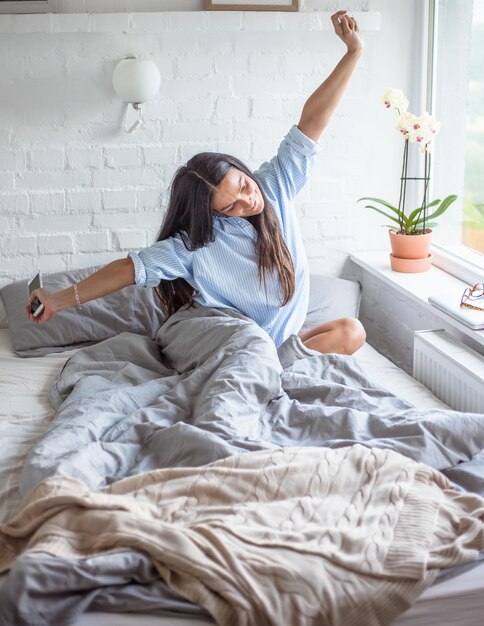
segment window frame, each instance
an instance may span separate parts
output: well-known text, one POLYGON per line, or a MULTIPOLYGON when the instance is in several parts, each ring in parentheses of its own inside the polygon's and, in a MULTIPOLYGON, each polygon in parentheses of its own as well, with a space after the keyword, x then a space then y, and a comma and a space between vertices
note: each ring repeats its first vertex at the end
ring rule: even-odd
MULTIPOLYGON (((430 249, 433 256, 432 263, 452 275, 470 284, 483 281, 484 276, 484 255, 463 244, 459 246, 443 245, 433 242, 430 249), (459 253, 458 247, 462 247, 463 251, 459 253)), ((426 107, 430 114, 434 113, 434 105, 436 98, 437 66, 438 58, 438 38, 439 0, 428 0, 426 10, 427 26, 427 47, 426 70, 427 79, 426 88, 426 107)), ((430 189, 432 186, 432 181, 430 181, 430 189)))

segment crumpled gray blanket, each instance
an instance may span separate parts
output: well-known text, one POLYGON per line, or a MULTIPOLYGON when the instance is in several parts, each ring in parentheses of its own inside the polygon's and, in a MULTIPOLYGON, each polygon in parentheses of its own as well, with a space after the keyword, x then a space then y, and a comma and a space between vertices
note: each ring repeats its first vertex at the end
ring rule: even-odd
MULTIPOLYGON (((127 332, 79 351, 68 360, 48 395, 57 413, 43 437, 31 450, 25 465, 21 486, 24 493, 44 478, 60 474, 76 477, 94 490, 127 476, 162 467, 198 466, 241 452, 272 447, 296 445, 340 447, 357 442, 373 447, 386 447, 440 470, 462 488, 484 494, 484 434, 484 415, 446 410, 420 410, 371 381, 352 356, 326 355, 307 349, 296 335, 290 336, 278 350, 266 332, 249 319, 229 309, 211 309, 196 304, 191 308, 183 307, 161 327, 155 340, 127 332)), ((55 615, 55 623, 68 623, 73 611, 55 615)), ((0 608, 5 600, 0 589, 0 608)))
POLYGON ((210 309, 197 304, 194 308, 183 307, 160 328, 155 341, 139 335, 124 333, 79 351, 68 360, 48 395, 57 413, 44 435, 29 454, 23 473, 21 486, 23 493, 48 476, 61 474, 78 478, 94 489, 133 474, 164 467, 197 466, 246 451, 288 445, 345 446, 358 442, 370 446, 387 447, 442 471, 470 460, 484 448, 484 415, 437 409, 418 409, 368 379, 353 357, 334 354, 324 355, 306 348, 297 336, 290 336, 278 350, 266 332, 249 319, 229 309, 210 309))
POLYGON ((82 613, 92 611, 115 613, 130 613, 134 612, 166 616, 189 617, 210 619, 208 613, 198 606, 176 594, 160 578, 159 573, 148 555, 130 550, 110 554, 108 558, 103 555, 80 560, 73 560, 55 557, 42 552, 27 552, 18 558, 5 581, 0 587, 0 625, 5 626, 54 626, 63 626, 71 623, 82 613))

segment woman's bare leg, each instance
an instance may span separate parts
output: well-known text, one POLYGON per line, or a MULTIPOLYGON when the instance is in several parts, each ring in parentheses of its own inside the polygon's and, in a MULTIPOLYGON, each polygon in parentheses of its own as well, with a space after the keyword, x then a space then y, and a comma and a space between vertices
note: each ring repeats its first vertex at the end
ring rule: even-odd
POLYGON ((334 320, 317 326, 311 329, 298 333, 304 345, 309 348, 324 353, 336 353, 350 355, 363 345, 366 338, 366 334, 363 326, 360 321, 355 318, 346 317, 334 320))

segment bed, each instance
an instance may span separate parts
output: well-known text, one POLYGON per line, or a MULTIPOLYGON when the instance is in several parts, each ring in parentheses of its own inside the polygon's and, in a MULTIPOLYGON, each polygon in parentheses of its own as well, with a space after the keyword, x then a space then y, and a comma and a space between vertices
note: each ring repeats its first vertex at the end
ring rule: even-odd
MULTIPOLYGON (((53 416, 54 411, 49 401, 48 393, 66 362, 77 350, 25 359, 18 357, 13 350, 8 329, 0 329, 0 421, 2 449, 0 460, 0 521, 7 521, 21 500, 19 489, 23 464, 28 452, 36 440, 42 435, 53 416)), ((469 626, 480 624, 482 617, 484 590, 484 563, 472 568, 462 568, 462 572, 447 579, 443 578, 425 591, 414 605, 397 619, 396 626, 410 626, 439 624, 440 626, 462 624, 469 626)), ((410 401, 418 408, 437 407, 447 407, 422 386, 366 343, 355 355, 358 362, 372 380, 383 381, 388 390, 410 401)), ((146 615, 135 613, 125 615, 105 612, 89 612, 82 615, 74 622, 78 626, 102 626, 132 624, 151 626, 161 625, 195 626, 214 623, 210 619, 197 617, 146 615)))

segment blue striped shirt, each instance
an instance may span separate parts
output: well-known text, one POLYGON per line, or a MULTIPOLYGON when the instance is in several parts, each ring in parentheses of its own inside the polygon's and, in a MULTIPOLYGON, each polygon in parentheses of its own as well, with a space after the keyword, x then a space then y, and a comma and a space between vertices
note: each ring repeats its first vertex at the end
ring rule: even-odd
POLYGON ((307 312, 309 293, 309 273, 307 259, 293 201, 307 180, 316 155, 321 150, 320 146, 305 135, 294 125, 280 144, 277 155, 254 172, 257 181, 265 193, 274 210, 293 260, 295 271, 295 292, 293 298, 281 308, 282 292, 277 274, 268 273, 266 277, 267 293, 263 284, 258 283, 258 260, 255 248, 257 232, 251 223, 243 217, 213 216, 215 240, 192 252, 186 248, 179 234, 154 244, 138 252, 130 251, 127 256, 133 260, 135 272, 135 284, 144 287, 156 287, 161 280, 184 279, 199 292, 194 298, 196 302, 208 307, 232 309, 252 319, 268 333, 278 347, 292 334, 298 333, 304 322, 307 312))

